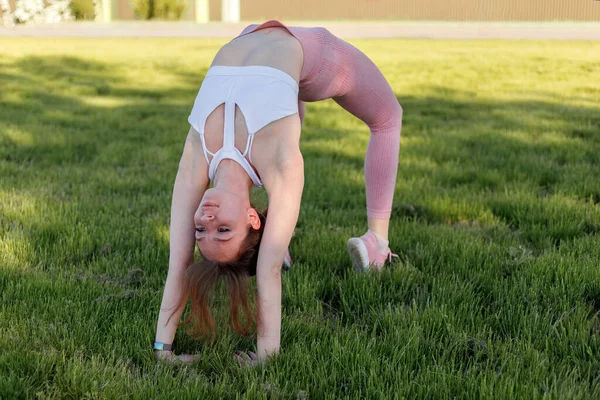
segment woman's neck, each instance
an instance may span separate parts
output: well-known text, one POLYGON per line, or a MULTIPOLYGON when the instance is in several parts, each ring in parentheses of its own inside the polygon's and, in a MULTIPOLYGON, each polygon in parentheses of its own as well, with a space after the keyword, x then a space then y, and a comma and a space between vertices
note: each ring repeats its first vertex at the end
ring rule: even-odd
POLYGON ((249 193, 253 183, 251 179, 243 168, 236 161, 225 159, 220 162, 215 175, 213 187, 222 189, 239 196, 250 205, 249 193))

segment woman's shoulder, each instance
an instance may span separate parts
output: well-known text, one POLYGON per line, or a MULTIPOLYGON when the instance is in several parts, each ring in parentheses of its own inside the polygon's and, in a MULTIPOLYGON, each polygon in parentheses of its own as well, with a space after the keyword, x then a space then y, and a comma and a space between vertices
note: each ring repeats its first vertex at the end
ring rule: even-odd
POLYGON ((243 29, 243 31, 236 37, 239 37, 248 34, 252 32, 261 25, 255 24, 251 24, 247 26, 243 29))

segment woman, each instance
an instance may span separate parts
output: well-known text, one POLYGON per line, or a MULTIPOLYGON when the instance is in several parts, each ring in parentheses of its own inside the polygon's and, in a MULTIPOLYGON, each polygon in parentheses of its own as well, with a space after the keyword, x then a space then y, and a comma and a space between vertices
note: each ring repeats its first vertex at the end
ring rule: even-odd
POLYGON ((305 102, 332 98, 345 109, 366 123, 371 132, 365 160, 368 229, 364 236, 348 239, 348 250, 355 269, 362 271, 372 268, 379 269, 392 255, 388 246, 388 229, 397 171, 402 110, 391 88, 377 67, 360 51, 322 28, 287 27, 275 20, 259 25, 251 25, 218 52, 203 82, 188 121, 191 125, 175 181, 171 214, 169 270, 157 326, 155 353, 158 358, 191 361, 194 357, 187 355, 174 356, 170 349, 185 303, 191 296, 192 310, 187 322, 192 324, 192 333, 201 336, 214 334, 214 324, 207 306, 208 298, 218 277, 225 276, 230 298, 230 325, 240 333, 248 334, 248 324, 241 324, 240 307, 246 322, 253 320, 245 290, 248 275, 256 273, 258 322, 257 353, 235 353, 240 362, 261 360, 279 351, 281 320, 281 267, 297 221, 304 181, 302 156, 299 142, 305 102), (269 202, 268 219, 251 206, 248 193, 253 184, 265 187, 269 202), (202 253, 203 262, 192 265, 194 240, 202 253))

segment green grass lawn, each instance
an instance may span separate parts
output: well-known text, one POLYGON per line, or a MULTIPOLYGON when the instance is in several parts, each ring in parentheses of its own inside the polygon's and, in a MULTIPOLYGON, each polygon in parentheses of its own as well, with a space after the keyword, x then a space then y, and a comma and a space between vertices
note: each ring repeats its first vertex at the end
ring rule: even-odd
MULTIPOLYGON (((401 257, 382 273, 357 274, 351 268, 344 241, 366 229, 363 159, 369 135, 366 127, 331 101, 309 104, 301 141, 306 167, 306 183, 297 232, 290 248, 297 264, 283 275, 282 354, 267 364, 253 369, 238 367, 231 354, 237 349, 254 349, 256 339, 236 336, 223 327, 218 341, 208 345, 177 332, 175 351, 201 354, 201 360, 188 367, 156 363, 151 348, 168 262, 168 227, 172 186, 187 130, 187 116, 213 55, 224 41, 192 40, 56 40, 0 38, 0 398, 298 398, 596 398, 600 397, 600 99, 600 43, 570 42, 389 40, 352 42, 374 59, 389 80, 404 110, 400 164, 390 232, 391 248, 401 257)), ((257 202, 264 205, 264 194, 256 192, 257 202)), ((225 310, 223 295, 216 306, 225 310)))

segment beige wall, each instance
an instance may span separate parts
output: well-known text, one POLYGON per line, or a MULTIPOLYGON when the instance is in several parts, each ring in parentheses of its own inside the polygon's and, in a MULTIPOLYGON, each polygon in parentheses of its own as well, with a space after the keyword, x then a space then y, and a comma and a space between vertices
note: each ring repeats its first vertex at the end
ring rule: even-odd
MULTIPOLYGON (((209 0, 209 19, 212 21, 220 21, 221 19, 221 0, 209 0)), ((244 1, 248 1, 246 0, 240 0, 241 4, 241 9, 243 9, 245 5, 244 6, 244 1)), ((248 19, 243 16, 243 13, 241 19, 248 19)))
MULTIPOLYGON (((556 20, 579 21, 600 21, 600 0, 595 0, 241 0, 241 19, 256 21, 272 19, 297 20, 342 20, 346 19, 381 20, 431 20, 520 21, 556 20)), ((113 0, 113 16, 115 20, 136 19, 129 0, 113 0)), ((221 17, 221 0, 209 0, 209 16, 211 21, 219 21, 221 17)), ((183 18, 185 20, 194 20, 194 0, 190 0, 190 5, 183 18)), ((14 11, 15 0, 9 0, 14 11)))
MULTIPOLYGON (((594 0, 241 0, 241 19, 247 20, 284 19, 288 20, 353 19, 440 20, 571 20, 600 21, 600 1, 594 0)), ((211 6, 215 3, 221 2, 211 0, 211 6)))

